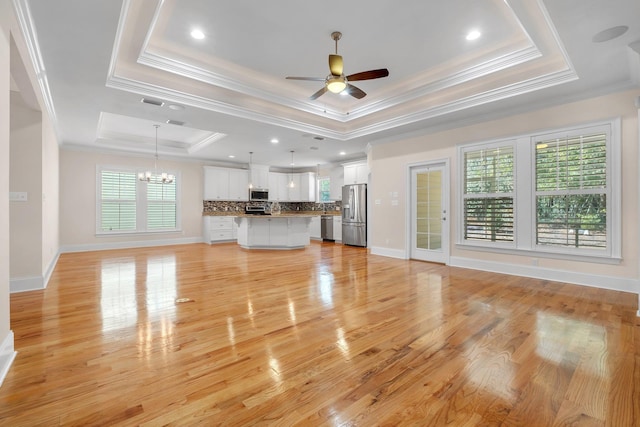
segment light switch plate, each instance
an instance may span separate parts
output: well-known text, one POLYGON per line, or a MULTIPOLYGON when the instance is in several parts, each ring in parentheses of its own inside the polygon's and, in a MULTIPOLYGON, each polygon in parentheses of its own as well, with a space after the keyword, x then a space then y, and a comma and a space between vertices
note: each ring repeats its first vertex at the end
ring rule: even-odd
POLYGON ((27 192, 10 192, 9 195, 9 200, 12 201, 19 201, 24 202, 28 201, 27 192))

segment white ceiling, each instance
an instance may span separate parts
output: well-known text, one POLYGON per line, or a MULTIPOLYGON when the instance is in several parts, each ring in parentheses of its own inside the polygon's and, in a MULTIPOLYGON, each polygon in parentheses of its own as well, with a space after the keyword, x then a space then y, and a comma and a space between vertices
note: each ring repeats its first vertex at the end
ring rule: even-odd
POLYGON ((27 39, 39 64, 46 96, 63 146, 114 152, 151 153, 156 149, 154 124, 158 124, 159 156, 189 158, 211 162, 248 162, 250 150, 256 163, 289 168, 291 150, 295 150, 295 163, 298 168, 364 157, 367 145, 390 141, 405 135, 441 129, 640 85, 640 3, 636 0, 449 0, 445 2, 406 0, 400 3, 380 0, 350 0, 333 5, 287 0, 243 2, 200 0, 14 0, 27 39), (362 99, 328 93, 313 101, 308 97, 322 87, 323 82, 285 80, 286 76, 327 77, 329 54, 336 52, 331 32, 342 31, 337 51, 344 57, 345 74, 387 67, 390 77, 354 83, 368 94, 362 99), (591 40, 600 31, 622 25, 630 27, 621 37, 598 43, 591 40), (197 41, 189 35, 193 28, 202 29, 206 38, 197 41), (464 37, 475 28, 483 35, 471 42, 464 37), (142 97, 165 102, 161 107, 140 102, 142 97), (168 119, 184 122, 183 126, 165 124, 168 119))

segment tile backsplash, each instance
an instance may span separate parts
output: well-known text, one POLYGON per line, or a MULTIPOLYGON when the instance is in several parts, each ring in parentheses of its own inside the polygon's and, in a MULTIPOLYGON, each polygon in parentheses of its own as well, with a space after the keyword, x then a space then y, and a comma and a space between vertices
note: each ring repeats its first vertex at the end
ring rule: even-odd
MULTIPOLYGON (((300 211, 317 211, 321 212, 325 211, 330 212, 335 212, 340 210, 341 206, 340 200, 335 202, 318 203, 314 202, 279 202, 281 211, 283 212, 300 211)), ((267 206, 272 202, 245 202, 223 201, 219 201, 203 200, 203 213, 217 211, 244 212, 247 205, 251 206, 258 205, 262 206, 266 204, 267 206)))

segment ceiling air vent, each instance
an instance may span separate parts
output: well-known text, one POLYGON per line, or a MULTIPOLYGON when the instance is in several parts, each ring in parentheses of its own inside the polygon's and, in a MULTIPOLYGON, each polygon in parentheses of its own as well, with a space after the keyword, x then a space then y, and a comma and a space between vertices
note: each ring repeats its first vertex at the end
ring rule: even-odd
POLYGON ((164 102, 160 100, 149 98, 142 98, 141 101, 143 103, 157 106, 161 106, 160 107, 164 105, 164 102))
POLYGON ((179 126, 183 126, 185 123, 186 122, 175 120, 169 119, 165 122, 168 124, 176 125, 179 126))

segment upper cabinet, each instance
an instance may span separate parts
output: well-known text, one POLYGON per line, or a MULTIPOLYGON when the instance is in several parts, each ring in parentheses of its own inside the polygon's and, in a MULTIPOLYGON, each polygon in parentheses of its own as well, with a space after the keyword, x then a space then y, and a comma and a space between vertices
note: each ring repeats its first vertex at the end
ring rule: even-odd
POLYGON ((248 188, 250 181, 254 188, 269 189, 269 201, 290 202, 314 202, 316 198, 316 179, 315 174, 310 172, 300 173, 277 173, 268 171, 268 166, 252 165, 252 170, 227 168, 208 166, 204 166, 204 200, 237 201, 248 201, 248 188), (293 180, 293 187, 289 186, 293 180))
POLYGON ((336 201, 340 201, 342 198, 342 187, 344 184, 344 168, 341 166, 331 169, 330 174, 330 200, 336 201))
POLYGON ((285 173, 269 172, 269 201, 290 202, 315 201, 315 187, 316 183, 315 174, 310 172, 304 173, 285 173), (293 181, 293 187, 290 185, 293 181))
POLYGON ((269 183, 268 187, 269 193, 269 201, 288 201, 288 174, 271 172, 269 174, 269 183))
POLYGON ((368 180, 369 169, 366 161, 358 162, 348 163, 344 164, 344 185, 357 184, 366 184, 368 180))
POLYGON ((204 166, 204 189, 203 200, 248 201, 248 189, 249 175, 247 170, 204 166))
POLYGON ((315 173, 308 172, 299 174, 300 180, 300 201, 308 201, 315 202, 317 193, 316 188, 317 182, 315 173))
POLYGON ((250 182, 254 188, 261 189, 269 189, 269 165, 262 165, 252 164, 250 167, 250 182))
POLYGON ((249 179, 249 173, 247 170, 239 169, 229 169, 229 200, 238 201, 248 201, 249 195, 248 191, 249 179))

